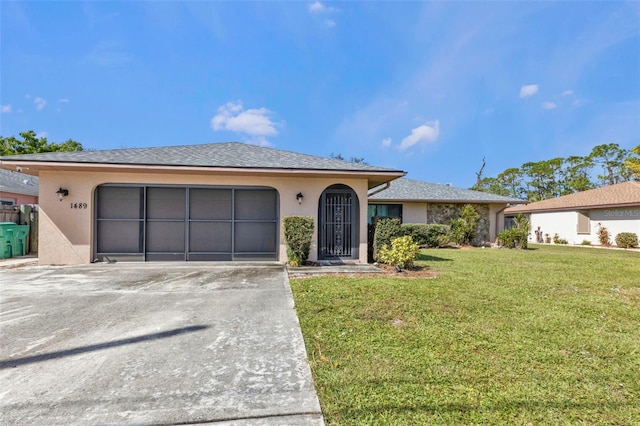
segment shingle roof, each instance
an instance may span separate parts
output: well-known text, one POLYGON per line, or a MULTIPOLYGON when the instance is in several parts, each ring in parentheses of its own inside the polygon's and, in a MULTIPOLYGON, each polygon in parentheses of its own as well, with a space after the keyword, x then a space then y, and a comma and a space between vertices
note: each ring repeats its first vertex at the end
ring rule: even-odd
POLYGON ((398 201, 423 201, 452 202, 497 203, 523 203, 524 201, 518 199, 477 191, 453 187, 447 185, 437 184, 404 178, 399 178, 391 182, 389 188, 369 197, 370 200, 398 201))
POLYGON ((12 171, 0 169, 0 193, 10 193, 34 196, 38 196, 39 181, 37 177, 24 174, 12 171))
POLYGON ((41 162, 51 162, 135 165, 186 166, 225 168, 289 169, 301 170, 322 170, 399 172, 392 169, 297 153, 236 142, 191 145, 92 151, 47 153, 1 157, 1 160, 41 162))
POLYGON ((547 211, 557 211, 607 207, 640 205, 640 182, 625 182, 619 184, 607 186, 532 203, 525 205, 511 207, 505 210, 505 214, 525 213, 547 211))

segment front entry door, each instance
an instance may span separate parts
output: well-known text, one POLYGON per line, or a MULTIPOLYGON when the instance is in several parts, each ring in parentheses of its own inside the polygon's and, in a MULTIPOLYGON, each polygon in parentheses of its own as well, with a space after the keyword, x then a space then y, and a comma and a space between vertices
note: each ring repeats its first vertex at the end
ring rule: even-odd
POLYGON ((357 258, 356 238, 357 220, 357 198, 353 190, 343 185, 334 185, 323 192, 321 199, 319 216, 321 221, 320 236, 320 259, 324 259, 357 258))

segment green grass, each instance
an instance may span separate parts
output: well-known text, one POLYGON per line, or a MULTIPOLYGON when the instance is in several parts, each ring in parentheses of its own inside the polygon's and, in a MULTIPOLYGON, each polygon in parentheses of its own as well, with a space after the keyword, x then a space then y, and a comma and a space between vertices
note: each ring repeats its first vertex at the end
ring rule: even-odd
POLYGON ((585 248, 537 246, 529 250, 423 250, 419 262, 438 273, 434 279, 320 277, 292 280, 292 287, 319 398, 327 424, 535 424, 599 424, 622 425, 640 424, 640 253, 585 248))

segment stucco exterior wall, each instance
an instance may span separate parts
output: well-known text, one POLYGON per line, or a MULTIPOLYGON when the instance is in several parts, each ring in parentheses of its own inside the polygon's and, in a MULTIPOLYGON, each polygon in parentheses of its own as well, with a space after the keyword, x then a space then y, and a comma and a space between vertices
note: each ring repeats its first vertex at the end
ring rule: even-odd
POLYGON ((318 260, 318 206, 322 192, 328 187, 335 184, 343 184, 352 188, 358 196, 359 207, 358 260, 365 264, 367 260, 367 179, 350 179, 266 176, 262 177, 236 176, 227 176, 211 174, 114 173, 41 171, 40 176, 40 197, 39 264, 78 264, 89 263, 93 260, 94 250, 94 220, 95 216, 94 193, 98 186, 104 184, 194 185, 225 186, 262 186, 277 189, 279 196, 279 261, 284 263, 287 259, 281 223, 281 218, 285 216, 298 215, 313 217, 316 225, 311 247, 310 260, 314 261, 318 260), (61 187, 69 190, 69 195, 60 202, 55 192, 61 187), (297 192, 302 192, 304 196, 303 204, 298 204, 296 197, 297 192), (83 207, 86 203, 87 208, 72 208, 77 202, 83 207))
POLYGON ((633 232, 640 236, 640 207, 600 209, 594 209, 589 211, 590 221, 590 234, 577 233, 578 217, 578 213, 575 211, 531 213, 530 218, 532 232, 530 237, 530 241, 535 242, 535 235, 534 231, 540 226, 543 234, 549 234, 552 240, 555 233, 561 238, 567 240, 569 244, 581 244, 585 239, 594 245, 600 244, 598 236, 599 224, 608 229, 611 237, 611 243, 615 245, 615 236, 621 232, 633 232))

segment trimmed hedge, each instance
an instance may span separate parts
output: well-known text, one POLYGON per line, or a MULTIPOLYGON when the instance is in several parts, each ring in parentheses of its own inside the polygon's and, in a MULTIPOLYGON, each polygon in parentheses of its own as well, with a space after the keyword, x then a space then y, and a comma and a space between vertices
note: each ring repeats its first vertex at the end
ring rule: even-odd
POLYGON ((314 218, 305 216, 289 216, 283 218, 283 228, 285 241, 287 248, 288 263, 292 266, 299 266, 306 262, 309 256, 310 249, 314 228, 314 218))
POLYGON ((450 229, 448 225, 436 224, 413 224, 410 223, 406 224, 401 224, 401 230, 403 235, 410 236, 417 245, 432 248, 441 247, 443 242, 449 242, 447 238, 446 238, 449 233, 450 229))
POLYGON ((638 246, 638 238, 637 234, 630 232, 622 232, 616 235, 615 240, 617 247, 622 248, 632 248, 638 246))
POLYGON ((391 241, 396 238, 403 236, 402 232, 400 219, 396 218, 374 218, 374 224, 375 228, 373 244, 373 254, 374 260, 379 261, 378 255, 383 245, 391 246, 391 241))

